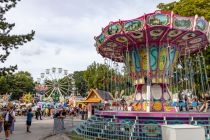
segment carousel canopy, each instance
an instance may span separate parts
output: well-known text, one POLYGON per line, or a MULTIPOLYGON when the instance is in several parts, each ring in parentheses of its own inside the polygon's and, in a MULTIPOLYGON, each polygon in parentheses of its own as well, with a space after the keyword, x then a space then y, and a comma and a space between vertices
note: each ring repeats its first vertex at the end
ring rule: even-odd
POLYGON ((190 55, 199 52, 209 44, 210 38, 210 26, 209 22, 202 17, 195 16, 191 17, 185 17, 177 15, 172 12, 165 12, 157 11, 153 13, 147 14, 138 18, 130 20, 121 20, 114 22, 110 22, 108 26, 103 29, 101 34, 97 37, 95 37, 96 43, 96 49, 103 57, 108 58, 114 61, 119 62, 124 62, 129 71, 131 78, 135 80, 134 83, 135 85, 148 83, 146 81, 151 81, 153 83, 169 83, 169 77, 173 75, 174 69, 180 57, 190 55))
POLYGON ((115 61, 120 62, 124 62, 125 54, 124 52, 127 50, 130 51, 134 48, 142 48, 148 46, 153 46, 159 48, 165 45, 169 45, 175 47, 180 53, 181 51, 180 55, 188 54, 197 52, 205 47, 209 44, 210 38, 210 26, 208 22, 202 17, 195 16, 191 17, 185 17, 177 15, 172 12, 168 12, 156 11, 156 12, 144 15, 138 18, 130 20, 121 20, 114 22, 110 22, 109 25, 102 29, 102 33, 99 36, 95 37, 96 43, 96 48, 98 52, 104 57, 109 58, 115 61))

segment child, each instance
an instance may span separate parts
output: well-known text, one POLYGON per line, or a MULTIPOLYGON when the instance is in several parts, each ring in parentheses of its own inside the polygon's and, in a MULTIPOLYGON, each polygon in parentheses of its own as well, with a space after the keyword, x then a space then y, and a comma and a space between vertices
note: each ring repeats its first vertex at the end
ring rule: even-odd
POLYGON ((26 123, 27 127, 27 132, 31 133, 30 128, 32 121, 33 115, 31 111, 32 111, 31 107, 28 111, 27 115, 27 119, 26 123))
POLYGON ((198 105, 198 98, 196 96, 193 98, 192 105, 194 111, 198 111, 199 110, 198 105))

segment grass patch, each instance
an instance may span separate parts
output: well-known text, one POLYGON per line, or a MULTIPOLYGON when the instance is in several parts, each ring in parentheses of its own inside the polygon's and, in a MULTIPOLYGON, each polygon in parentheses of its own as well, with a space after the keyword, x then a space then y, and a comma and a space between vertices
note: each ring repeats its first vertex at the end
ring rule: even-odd
POLYGON ((86 140, 83 138, 74 131, 70 131, 72 132, 66 132, 65 134, 70 138, 73 140, 86 140))

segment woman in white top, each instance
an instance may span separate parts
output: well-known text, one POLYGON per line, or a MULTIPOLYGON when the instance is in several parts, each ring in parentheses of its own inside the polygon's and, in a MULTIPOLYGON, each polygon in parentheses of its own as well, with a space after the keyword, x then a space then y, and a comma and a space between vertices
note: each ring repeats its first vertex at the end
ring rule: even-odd
POLYGON ((15 120, 15 110, 13 108, 12 112, 12 116, 13 114, 14 118, 11 125, 10 132, 12 134, 14 130, 15 120))
POLYGON ((10 131, 12 123, 15 119, 15 116, 14 116, 12 108, 8 107, 7 106, 7 110, 4 114, 4 128, 6 140, 9 140, 10 135, 10 131))

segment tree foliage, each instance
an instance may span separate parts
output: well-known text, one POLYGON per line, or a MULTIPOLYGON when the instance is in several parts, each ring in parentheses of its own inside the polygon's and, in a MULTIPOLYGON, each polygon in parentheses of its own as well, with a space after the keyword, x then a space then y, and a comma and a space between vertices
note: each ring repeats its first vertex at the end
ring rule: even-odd
POLYGON ((28 72, 21 71, 11 75, 9 74, 4 76, 0 76, 0 94, 12 94, 12 99, 19 99, 23 94, 28 93, 33 93, 34 91, 35 83, 34 85, 33 79, 30 73, 28 72))
POLYGON ((85 80, 87 83, 87 88, 88 90, 92 88, 97 89, 108 91, 112 93, 113 95, 117 95, 115 94, 118 93, 118 95, 123 92, 124 94, 128 95, 132 93, 134 91, 130 89, 134 88, 133 87, 129 78, 130 78, 129 75, 125 74, 125 73, 123 74, 119 72, 115 69, 110 67, 110 66, 103 64, 101 64, 94 62, 92 64, 88 66, 86 71, 84 72, 84 76, 85 80))
MULTIPOLYGON (((100 90, 105 90, 105 85, 110 83, 111 79, 111 75, 113 75, 114 71, 115 70, 111 69, 106 65, 101 64, 94 62, 92 64, 88 66, 86 71, 84 73, 85 81, 86 79, 88 86, 87 84, 88 89, 95 88, 102 89, 100 90), (109 77, 105 75, 110 75, 110 77, 109 77)), ((110 85, 108 85, 110 89, 111 88, 110 85)))
POLYGON ((75 81, 76 94, 77 93, 78 93, 82 96, 84 97, 87 96, 87 91, 88 93, 87 88, 87 81, 85 80, 84 73, 86 71, 75 71, 73 74, 73 78, 75 81))
POLYGON ((208 0, 181 0, 177 2, 175 1, 176 2, 167 3, 169 4, 160 3, 157 7, 163 11, 172 11, 177 14, 184 16, 195 16, 197 14, 199 16, 203 16, 208 20, 210 20, 210 1, 208 0))
MULTIPOLYGON (((11 50, 16 49, 20 46, 27 42, 32 40, 35 33, 34 31, 31 31, 31 33, 23 35, 14 35, 10 33, 13 28, 14 28, 15 24, 13 22, 12 24, 7 22, 6 21, 5 15, 11 8, 15 7, 18 1, 21 1, 19 0, 1 0, 0 3, 0 63, 4 63, 9 55, 11 50)), ((0 68, 0 75, 4 75, 9 73, 14 72, 15 69, 17 69, 17 66, 12 66, 8 67, 4 67, 0 68)))

